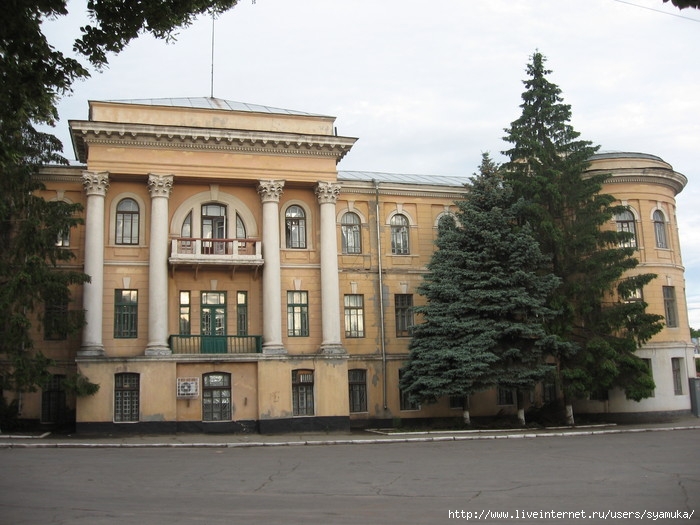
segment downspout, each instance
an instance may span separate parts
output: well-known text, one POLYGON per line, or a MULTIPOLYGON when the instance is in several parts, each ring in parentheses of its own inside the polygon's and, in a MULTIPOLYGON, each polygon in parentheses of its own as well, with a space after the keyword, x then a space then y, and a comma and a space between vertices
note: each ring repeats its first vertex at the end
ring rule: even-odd
POLYGON ((379 194, 379 185, 376 179, 372 179, 375 190, 375 211, 377 244, 378 276, 378 289, 380 322, 380 344, 382 360, 382 373, 383 407, 385 411, 388 407, 387 402, 387 361, 385 339, 385 318, 384 311, 383 288, 382 248, 381 240, 380 217, 379 194))

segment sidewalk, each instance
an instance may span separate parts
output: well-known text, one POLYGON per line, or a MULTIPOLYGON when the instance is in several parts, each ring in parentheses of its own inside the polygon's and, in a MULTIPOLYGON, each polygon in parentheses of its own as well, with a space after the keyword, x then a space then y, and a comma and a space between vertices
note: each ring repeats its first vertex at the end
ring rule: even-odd
POLYGON ((380 444, 479 440, 488 439, 527 439, 551 437, 565 437, 644 432, 652 432, 682 430, 700 430, 700 418, 689 415, 672 422, 631 425, 619 425, 609 424, 531 429, 441 431, 403 432, 397 429, 353 431, 346 432, 312 433, 262 435, 258 434, 193 434, 185 433, 154 435, 111 435, 97 436, 65 435, 47 433, 31 435, 13 434, 0 434, 0 448, 222 448, 280 446, 306 446, 380 444))

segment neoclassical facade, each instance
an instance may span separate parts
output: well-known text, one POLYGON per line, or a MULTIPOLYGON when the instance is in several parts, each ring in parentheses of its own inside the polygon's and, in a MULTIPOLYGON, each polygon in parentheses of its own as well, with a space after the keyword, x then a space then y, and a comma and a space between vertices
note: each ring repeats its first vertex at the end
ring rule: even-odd
MULTIPOLYGON (((56 360, 55 380, 41 392, 23 395, 23 417, 52 424, 74 411, 78 432, 127 431, 269 432, 390 425, 397 420, 459 417, 461 405, 448 398, 429 406, 415 406, 397 387, 415 318, 413 308, 423 300, 417 291, 432 253, 439 218, 454 211, 466 178, 337 171, 337 165, 357 139, 337 135, 332 117, 204 98, 90 102, 90 120, 69 122, 80 166, 44 169, 45 197, 83 203, 85 223, 60 241, 77 256, 73 264, 91 276, 91 282, 73 291, 73 303, 60 310, 84 309, 87 322, 79 337, 38 336, 36 346, 56 360), (61 392, 60 379, 77 371, 101 386, 96 395, 71 400, 61 392)), ((605 190, 629 206, 630 214, 618 217, 609 226, 633 231, 641 263, 638 270, 659 275, 643 292, 650 311, 666 316, 666 328, 639 352, 652 368, 657 387, 654 397, 635 404, 615 390, 578 403, 577 411, 653 417, 689 412, 688 378, 695 375, 685 303, 684 281, 675 214, 675 197, 687 180, 656 156, 624 153, 596 155, 590 169, 614 173, 605 190)), ((512 392, 495 389, 473 397, 472 416, 514 412, 512 392)), ((544 384, 531 394, 532 405, 556 398, 557 384, 544 384)))

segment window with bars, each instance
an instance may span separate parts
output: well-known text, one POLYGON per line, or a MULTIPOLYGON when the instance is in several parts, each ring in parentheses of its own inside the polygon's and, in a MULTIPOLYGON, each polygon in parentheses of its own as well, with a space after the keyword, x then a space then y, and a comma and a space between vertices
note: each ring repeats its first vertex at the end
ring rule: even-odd
POLYGON ((314 374, 313 370, 292 370, 292 382, 293 416, 305 416, 314 415, 314 374))
POLYGON ((630 237, 626 240, 620 243, 621 247, 637 248, 635 219, 633 213, 629 209, 616 215, 615 219, 618 232, 630 233, 630 237))
POLYGON ((341 222, 342 254, 358 254, 362 252, 361 243, 361 222, 359 217, 356 213, 348 212, 343 215, 341 222))
POLYGON ((405 255, 410 253, 409 238, 409 222, 406 216, 401 214, 396 214, 390 219, 391 239, 391 247, 393 255, 405 255))
POLYGON ((138 313, 138 294, 137 290, 121 289, 115 291, 114 316, 114 338, 137 338, 138 313))
POLYGON ((349 338, 361 338, 365 336, 364 327, 364 296, 359 294, 350 294, 344 296, 344 300, 345 332, 345 336, 349 338))
POLYGON ((305 337, 309 335, 308 302, 308 292, 304 291, 287 291, 287 335, 290 337, 305 337))
POLYGON ((362 369, 352 369, 348 371, 349 397, 349 409, 350 413, 363 412, 367 412, 367 393, 366 370, 362 369))
POLYGON ((41 408, 41 423, 61 423, 67 421, 68 412, 66 404, 66 395, 64 383, 65 375, 52 375, 49 380, 42 389, 41 408))
POLYGON ((202 421, 226 421, 231 419, 231 375, 227 373, 216 372, 203 375, 202 402, 202 421))
POLYGON ((656 210, 653 214, 653 220, 655 236, 656 246, 658 248, 666 249, 669 247, 668 244, 666 228, 666 222, 665 217, 662 211, 656 210))
POLYGON ((140 213, 138 203, 133 199, 129 198, 125 198, 118 203, 116 211, 116 220, 115 243, 119 245, 139 245, 139 239, 140 213))
POLYGON ((303 209, 297 205, 292 205, 287 208, 285 212, 285 232, 286 248, 299 249, 306 249, 306 215, 303 209))
POLYGON ((663 291, 664 307, 666 326, 670 328, 678 327, 678 319, 676 298, 675 291, 675 287, 671 286, 662 286, 663 291))
POLYGON ((414 322, 413 315, 413 294, 395 294, 395 313, 396 335, 398 337, 411 337, 414 322))
POLYGON ((120 373, 115 375, 114 402, 114 422, 130 422, 139 421, 140 387, 140 376, 136 373, 120 373))

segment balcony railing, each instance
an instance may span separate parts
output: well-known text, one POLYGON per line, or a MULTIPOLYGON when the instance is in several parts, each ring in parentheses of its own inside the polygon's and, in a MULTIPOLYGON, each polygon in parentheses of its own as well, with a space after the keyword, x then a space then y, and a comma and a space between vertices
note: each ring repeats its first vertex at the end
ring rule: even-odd
POLYGON ((262 353, 262 336, 258 335, 241 336, 237 335, 207 336, 197 335, 170 335, 169 344, 173 354, 237 354, 262 353))
POLYGON ((261 242, 255 239, 216 239, 194 238, 176 238, 171 240, 171 249, 170 260, 171 264, 225 264, 258 265, 263 265, 261 242))

